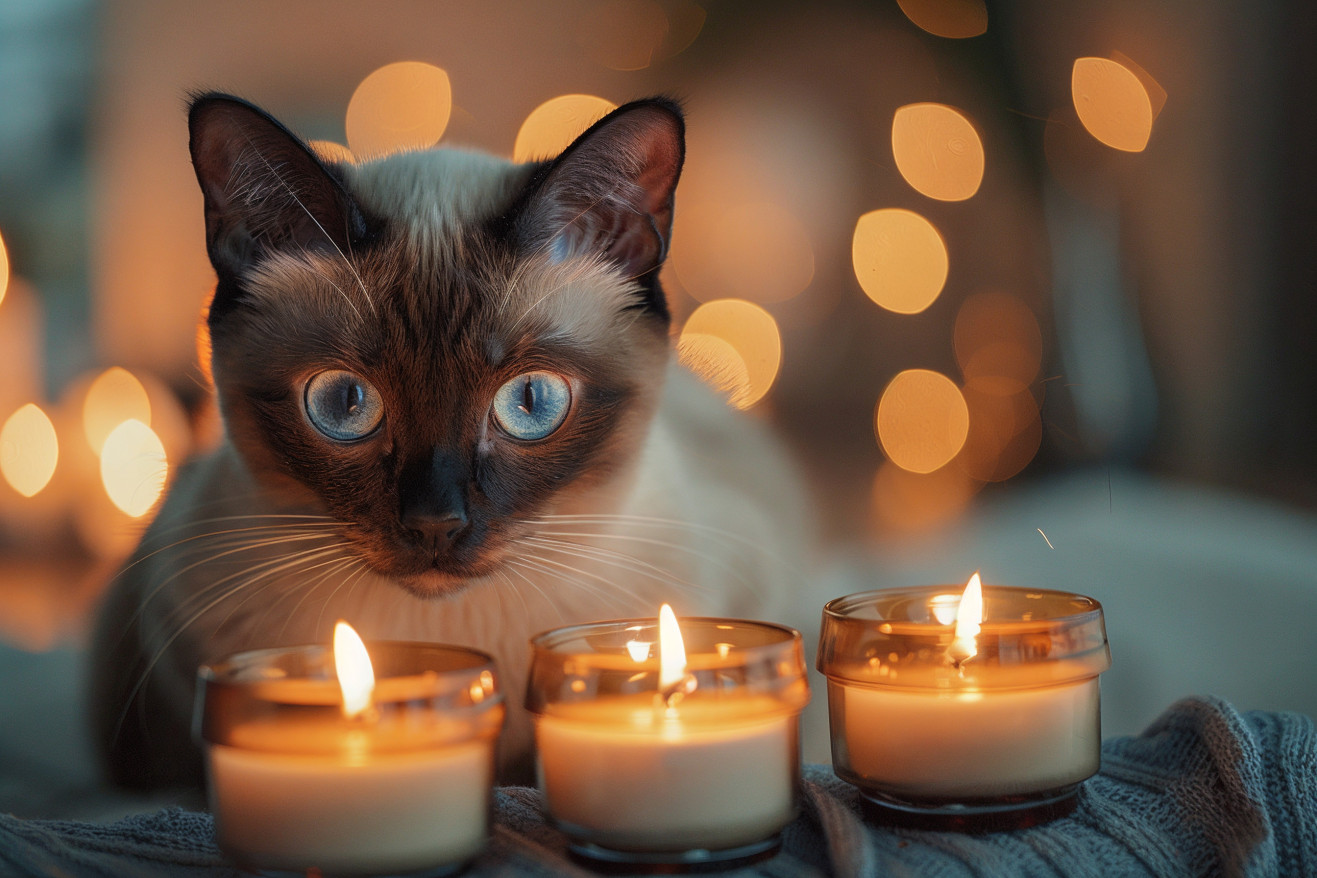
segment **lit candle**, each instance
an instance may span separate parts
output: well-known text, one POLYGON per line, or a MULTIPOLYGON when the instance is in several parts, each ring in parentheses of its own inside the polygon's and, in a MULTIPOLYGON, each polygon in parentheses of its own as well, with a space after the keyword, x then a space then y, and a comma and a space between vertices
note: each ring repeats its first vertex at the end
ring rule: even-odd
POLYGON ((763 853, 776 845, 778 832, 793 817, 799 766, 799 713, 809 699, 798 632, 766 623, 717 619, 684 619, 679 627, 666 604, 659 620, 606 622, 560 629, 535 637, 527 704, 536 717, 540 785, 550 813, 580 856, 616 863, 691 863, 724 861, 763 853))
POLYGON ((505 712, 489 656, 472 650, 419 643, 375 643, 370 654, 350 626, 339 622, 332 656, 321 646, 244 652, 200 669, 198 733, 206 748, 210 798, 219 846, 243 866, 257 870, 319 871, 324 874, 396 874, 461 866, 482 851, 488 832, 495 742, 505 712))
POLYGON ((825 607, 817 667, 827 676, 834 767, 839 776, 855 785, 887 817, 929 818, 938 825, 955 825, 960 818, 1014 813, 1027 824, 1072 810, 1078 784, 1098 771, 1101 742, 1098 675, 1109 667, 1110 659, 1100 604, 1082 595, 1004 587, 983 588, 976 573, 961 595, 941 586, 868 592, 834 600, 825 607))

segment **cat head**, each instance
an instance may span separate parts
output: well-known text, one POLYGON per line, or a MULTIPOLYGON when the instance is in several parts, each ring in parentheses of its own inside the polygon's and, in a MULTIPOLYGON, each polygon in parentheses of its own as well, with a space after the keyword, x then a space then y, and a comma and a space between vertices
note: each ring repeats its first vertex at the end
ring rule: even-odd
POLYGON ((207 247, 218 281, 209 314, 214 379, 229 438, 261 486, 281 505, 331 515, 342 537, 369 567, 419 594, 441 594, 492 571, 535 517, 584 504, 623 483, 635 460, 662 387, 668 352, 668 312, 658 276, 670 239, 674 192, 684 156, 683 117, 674 103, 658 98, 628 104, 601 119, 555 159, 519 165, 484 155, 443 149, 402 153, 358 164, 329 162, 259 108, 227 95, 207 94, 194 99, 189 114, 191 155, 204 198, 207 247))

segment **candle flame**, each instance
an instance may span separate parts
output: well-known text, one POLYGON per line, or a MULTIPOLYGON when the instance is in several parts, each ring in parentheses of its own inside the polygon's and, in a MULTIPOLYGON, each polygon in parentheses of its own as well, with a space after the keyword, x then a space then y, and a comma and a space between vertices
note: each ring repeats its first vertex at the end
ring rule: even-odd
POLYGON ((980 575, 977 571, 971 577, 962 595, 957 611, 954 639, 948 653, 957 666, 978 654, 976 638, 980 632, 983 613, 983 601, 980 575))
POLYGON ((375 679, 369 655, 361 638, 347 622, 341 620, 336 623, 333 644, 336 673, 342 694, 342 704, 344 716, 351 719, 360 715, 371 706, 375 679))
POLYGON ((670 605, 665 603, 661 606, 659 615, 660 689, 665 691, 673 688, 680 684, 686 674, 686 656, 683 639, 675 614, 670 605))
POLYGON ((673 708, 686 695, 694 691, 697 685, 694 676, 687 673, 685 648, 681 632, 675 614, 667 603, 661 606, 659 617, 659 696, 665 708, 673 708))

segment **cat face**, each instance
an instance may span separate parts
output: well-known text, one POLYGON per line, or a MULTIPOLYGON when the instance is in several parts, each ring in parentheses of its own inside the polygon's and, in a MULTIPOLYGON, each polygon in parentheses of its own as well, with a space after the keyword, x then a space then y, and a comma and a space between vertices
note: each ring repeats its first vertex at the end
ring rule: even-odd
POLYGON ((672 196, 682 159, 681 118, 673 104, 641 101, 606 117, 555 160, 525 166, 448 150, 404 154, 360 165, 328 166, 267 115, 235 99, 210 94, 195 101, 191 115, 193 159, 206 201, 208 248, 220 282, 211 309, 212 367, 228 434, 259 481, 288 508, 313 508, 333 516, 343 539, 370 567, 420 595, 448 592, 494 569, 534 518, 608 492, 631 468, 657 400, 667 356, 667 310, 656 278, 670 234, 672 196))

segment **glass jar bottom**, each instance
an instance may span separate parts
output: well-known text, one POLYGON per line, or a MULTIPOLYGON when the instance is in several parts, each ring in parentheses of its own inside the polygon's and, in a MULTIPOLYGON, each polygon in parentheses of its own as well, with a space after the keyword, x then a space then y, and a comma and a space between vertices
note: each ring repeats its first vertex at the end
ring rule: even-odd
POLYGON ((1077 808, 1079 783, 1036 793, 965 801, 899 799, 878 791, 861 789, 861 804, 866 817, 874 823, 904 828, 979 833, 1010 831, 1044 824, 1068 815, 1077 808))
POLYGON ((722 870, 743 866, 769 858, 780 848, 780 836, 775 834, 769 838, 737 847, 721 849, 695 849, 684 851, 654 851, 616 850, 590 842, 573 841, 569 846, 571 856, 586 865, 602 872, 641 874, 665 874, 696 873, 708 870, 722 870))
POLYGON ((242 868, 241 874, 247 878, 448 878, 459 875, 469 867, 470 861, 464 861, 403 872, 396 871, 366 872, 339 872, 311 867, 304 870, 242 868))

